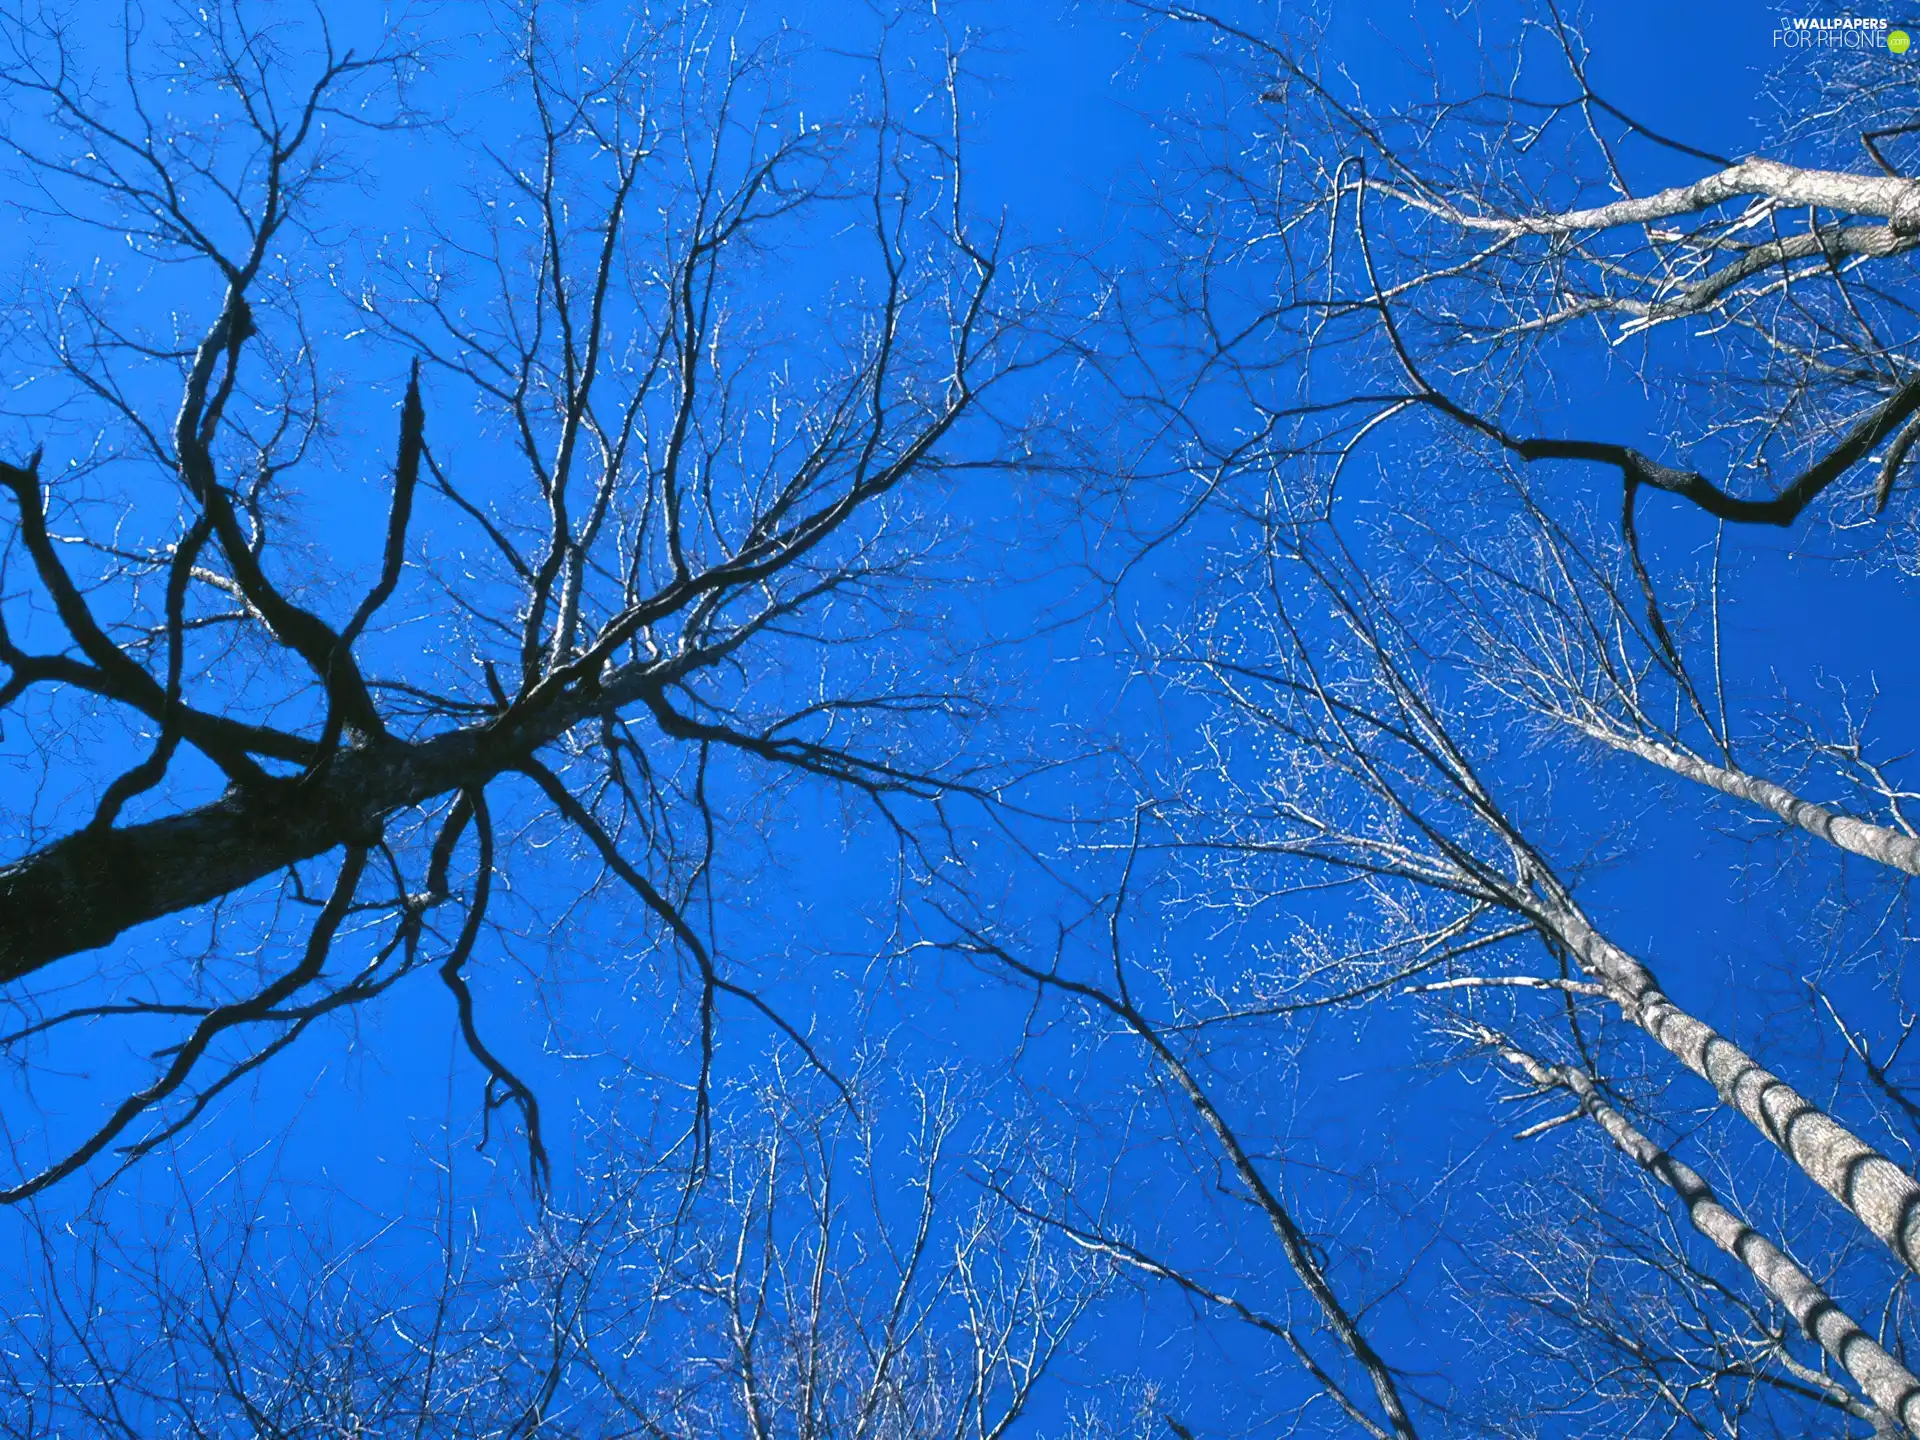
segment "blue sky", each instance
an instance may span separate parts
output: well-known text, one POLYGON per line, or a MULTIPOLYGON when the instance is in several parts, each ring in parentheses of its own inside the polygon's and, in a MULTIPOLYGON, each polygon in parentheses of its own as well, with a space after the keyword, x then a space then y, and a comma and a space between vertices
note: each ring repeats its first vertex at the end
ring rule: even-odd
MULTIPOLYGON (((1133 1124, 1140 1060, 1124 1043, 1096 1043, 1056 1010, 1036 1015, 1030 997, 957 964, 877 965, 895 939, 886 902, 892 852, 871 814, 848 820, 838 799, 809 791, 784 805, 764 863, 742 859, 738 892, 722 896, 729 948, 769 978, 769 995, 841 1061, 853 1061, 857 1020, 888 1027, 908 1064, 976 1067, 989 1106, 1072 1090, 1100 1124, 1133 1124)), ((978 0, 958 20, 983 26, 970 152, 972 205, 1046 251, 1061 273, 1089 258, 1110 273, 1144 261, 1137 199, 1160 158, 1155 121, 1209 106, 1217 78, 1170 39, 1106 9, 978 0)), ((444 1158, 495 1223, 506 1227, 518 1201, 518 1154, 498 1137, 483 1159, 471 1156, 479 1077, 460 1055, 445 995, 422 983, 311 1040, 250 1092, 235 1095, 181 1153, 197 1183, 213 1185, 233 1156, 297 1182, 298 1205, 333 1210, 344 1232, 372 1230, 435 1201, 428 1163, 444 1158)), ((1287 1142, 1281 1170, 1304 1212, 1381 1246, 1380 1275, 1407 1266, 1414 1279, 1376 1314, 1374 1342, 1415 1369, 1461 1363, 1456 1334, 1424 1324, 1425 1307, 1445 1302, 1444 1246, 1414 1254, 1439 1229, 1437 1183, 1445 1174, 1472 1176, 1503 1141, 1481 1087, 1432 1062, 1410 1017, 1328 1018, 1298 1040, 1342 1059, 1287 1095, 1261 1093, 1258 1046, 1243 1056, 1248 1121, 1287 1142), (1416 1131, 1403 1124, 1410 1101, 1426 1119, 1416 1131)), ((1693 796, 1686 827, 1656 824, 1646 778, 1613 759, 1549 777, 1577 797, 1558 842, 1574 848, 1623 823, 1636 841, 1590 890, 1624 944, 1649 947, 1676 997, 1812 1053, 1831 1043, 1809 1028, 1793 973, 1793 935, 1766 909, 1767 861, 1693 796), (1728 959, 1758 952, 1781 964, 1730 972, 1728 959)), ((1099 619, 1034 637, 1031 620, 1070 583, 1047 569, 1057 510, 997 476, 946 501, 978 554, 1033 578, 954 598, 957 633, 995 636, 1017 717, 1008 733, 1098 735, 1150 765, 1193 716, 1141 700, 1099 619)), ((584 1156, 585 1122, 616 1099, 643 1112, 688 1074, 671 966, 627 988, 602 970, 557 985, 496 953, 476 967, 475 989, 491 1032, 543 1098, 561 1179, 584 1156)), ((1920 718, 1920 692, 1894 644, 1920 616, 1878 576, 1823 554, 1820 536, 1730 535, 1738 596, 1725 625, 1729 672, 1820 703, 1822 679, 1880 686, 1879 723, 1896 735, 1920 718)), ((1711 151, 1744 156, 1777 125, 1772 13, 1747 4, 1679 6, 1631 3, 1597 7, 1587 26, 1593 88, 1651 128, 1711 151)), ((1107 1308, 1088 1323, 1086 1354, 1031 1420, 1036 1433, 1057 1433, 1082 1381, 1123 1371, 1161 1377, 1202 1416, 1273 1404, 1300 1383, 1265 1345, 1195 1325, 1185 1304, 1150 1291, 1107 1308)), ((1447 84, 1477 85, 1480 40, 1515 23, 1504 4, 1465 16, 1368 4, 1334 7, 1324 57, 1383 106, 1413 92, 1408 63, 1426 54, 1447 84)), ((1279 1294, 1276 1264, 1185 1175, 1154 1170, 1169 1151, 1144 1144, 1121 1201, 1127 1215, 1279 1294)), ((1659 454, 1657 407, 1590 355, 1561 375, 1563 400, 1538 425, 1622 435, 1659 454)), ((381 472, 365 467, 311 502, 309 540, 343 569, 363 568, 379 536, 368 518, 381 472)), ((1042 921, 1075 909, 978 815, 979 885, 1011 915, 1042 921)), ((1148 907, 1137 920, 1141 945, 1231 974, 1243 960, 1190 916, 1148 907)), ((446 181, 426 144, 377 178, 360 226, 394 225, 392 196, 446 181)), ((783 16, 831 49, 859 50, 871 32, 865 11, 824 1, 783 16)), ((385 456, 400 374, 394 354, 350 404, 373 452, 385 456)), ((1110 812, 1115 784, 1091 761, 1033 788, 1051 804, 1110 812)), ((567 937, 581 954, 617 951, 638 932, 630 916, 613 904, 583 912, 567 937)), ((1677 506, 1647 507, 1655 553, 1694 558, 1713 532, 1677 506)), ((1072 854, 1076 830, 1014 826, 1066 870, 1111 882, 1110 857, 1072 854)), ((778 1042, 764 1022, 732 1014, 723 1025, 723 1062, 740 1074, 778 1042)), ((150 1199, 149 1219, 174 1182, 156 1165, 119 1182, 118 1215, 150 1199)), ((562 904, 577 875, 557 861, 520 879, 531 906, 562 904)), ((1632 152, 1646 185, 1694 179, 1698 163, 1643 147, 1632 152)), ((804 75, 829 105, 852 63, 828 59, 804 75)), ((1148 611, 1181 599, 1177 574, 1129 601, 1148 611)), ((1539 784, 1526 767, 1563 762, 1519 754, 1510 782, 1539 784)), ((460 432, 460 416, 430 410, 434 433, 460 432)), ((801 254, 788 272, 797 292, 815 262, 801 254)), ((82 1199, 77 1189, 49 1201, 54 1214, 82 1199)), ((1131 417, 1105 417, 1124 436, 1131 417)))

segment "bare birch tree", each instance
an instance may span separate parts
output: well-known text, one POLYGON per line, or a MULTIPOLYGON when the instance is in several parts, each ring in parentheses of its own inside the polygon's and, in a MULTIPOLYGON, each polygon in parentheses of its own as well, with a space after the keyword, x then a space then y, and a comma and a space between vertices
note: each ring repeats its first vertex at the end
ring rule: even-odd
MULTIPOLYGON (((1481 1019, 1567 1031, 1562 1043, 1589 1065, 1613 1015, 1711 1087, 1712 1095, 1884 1247, 1885 1264, 1849 1253, 1848 1283, 1884 1286, 1869 1312, 1877 1322, 1896 1311, 1885 1302, 1911 1272, 1914 1179, 1869 1129, 1814 1103, 1745 1047, 1669 998, 1647 963, 1602 934, 1539 841, 1552 815, 1527 817, 1503 803, 1463 736, 1479 722, 1443 706, 1419 669, 1421 648, 1349 556, 1268 538, 1257 613, 1236 592, 1207 628, 1161 655, 1167 678, 1212 699, 1214 767, 1198 767, 1181 793, 1160 808, 1170 844, 1229 896, 1307 893, 1313 874, 1344 875, 1354 937, 1330 966, 1303 952, 1272 1001, 1203 993, 1187 1029, 1273 1025, 1289 1013, 1420 996, 1442 1033, 1466 1033, 1507 1058, 1533 1086, 1567 1090, 1575 1108, 1525 1132, 1530 1139, 1583 1114, 1680 1201, 1702 1236, 1737 1258, 1770 1302, 1786 1309, 1857 1388, 1841 1411, 1883 1428, 1889 1416, 1911 1425, 1892 1336, 1882 1343, 1823 1296, 1820 1283, 1726 1210, 1696 1171, 1645 1136, 1577 1065, 1543 1063, 1481 1019), (1528 937, 1540 943, 1544 968, 1521 967, 1517 946, 1528 937)), ((1477 1240, 1497 1250, 1505 1243, 1496 1229, 1477 1240)), ((1816 1387, 1809 1401, 1830 1406, 1834 1396, 1816 1387)), ((1775 1349, 1774 1366, 1806 1363, 1775 1349)))
MULTIPOLYGON (((1168 249, 1157 279, 1134 294, 1112 373, 1149 417, 1110 577, 1187 587, 1193 612, 1171 624, 1157 595, 1131 627, 1145 669, 1197 710, 1202 743, 1174 756, 1144 800, 1188 905, 1240 944, 1278 919, 1298 937, 1292 963, 1221 947, 1191 965, 1182 1032, 1257 1035, 1289 1054, 1288 1014, 1411 1001, 1431 1036, 1472 1036, 1465 1056, 1502 1055, 1527 1085, 1566 1095, 1567 1108, 1526 1133, 1537 1152, 1568 1122, 1589 1123, 1685 1217, 1667 1272, 1703 1311, 1695 1337, 1653 1335, 1636 1360, 1604 1316, 1634 1312, 1634 1295, 1593 1296, 1632 1268, 1597 1265, 1568 1328, 1645 1403, 1644 1424, 1763 1434, 1811 1423, 1909 1429, 1904 1296, 1920 1259, 1919 1195, 1887 1030, 1904 1024, 1905 885, 1914 863, 1898 750, 1852 725, 1790 737, 1795 717, 1749 675, 1727 674, 1720 617, 1778 530, 1845 552, 1896 593, 1911 570, 1912 504, 1906 469, 1920 411, 1907 261, 1920 191, 1901 163, 1910 81, 1892 71, 1813 65, 1792 79, 1797 117, 1760 155, 1721 155, 1641 123, 1595 88, 1580 32, 1549 4, 1484 57, 1483 85, 1415 74, 1432 100, 1378 108, 1321 52, 1311 16, 1141 3, 1129 11, 1162 42, 1192 46, 1225 98, 1213 111, 1167 121, 1175 164, 1148 205, 1168 249), (1574 780, 1606 755, 1645 767, 1643 782, 1689 784, 1807 842, 1795 887, 1751 894, 1810 948, 1844 930, 1877 978, 1820 1017, 1845 1044, 1842 1061, 1740 1035, 1727 1007, 1678 1004, 1660 975, 1699 972, 1704 957, 1625 945, 1582 874, 1609 827, 1646 820, 1620 793, 1589 796, 1574 780), (1781 1204, 1756 1231, 1663 1139, 1690 1106, 1711 1152, 1781 1204), (1567 395, 1623 373, 1652 399, 1601 421, 1567 395), (1878 926, 1850 915, 1860 864, 1883 877, 1878 926), (1657 1083, 1612 1088, 1620 1057, 1657 1083)), ((1500 1206, 1487 1205, 1458 1242, 1503 1254, 1500 1206)), ((1536 1184, 1527 1160, 1498 1165, 1498 1186, 1536 1184)), ((1606 1193, 1600 1177, 1561 1177, 1562 1192, 1606 1193)), ((1758 984, 1759 960, 1731 964, 1733 986, 1758 984)))

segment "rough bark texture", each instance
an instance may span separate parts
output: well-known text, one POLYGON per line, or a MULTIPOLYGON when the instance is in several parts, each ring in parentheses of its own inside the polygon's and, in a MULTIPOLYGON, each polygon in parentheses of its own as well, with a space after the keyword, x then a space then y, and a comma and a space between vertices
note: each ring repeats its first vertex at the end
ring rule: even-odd
POLYGON ((1719 1248, 1741 1263, 1822 1349, 1843 1367, 1873 1404, 1903 1425, 1910 1434, 1920 1435, 1920 1381, 1870 1336, 1787 1255, 1720 1202, 1704 1178, 1666 1152, 1602 1099, 1589 1076, 1567 1066, 1548 1066, 1525 1053, 1503 1046, 1503 1053, 1539 1084, 1560 1086, 1575 1095, 1583 1111, 1603 1129, 1618 1149, 1667 1186, 1686 1206, 1692 1225, 1719 1248))
POLYGON ((1642 758, 1690 780, 1770 811, 1781 819, 1844 850, 1909 874, 1920 875, 1920 840, 1890 827, 1869 823, 1806 801, 1778 784, 1743 771, 1721 767, 1680 749, 1646 738, 1589 726, 1586 732, 1609 745, 1642 758))
POLYGON ((1722 1098, 1778 1146, 1808 1177, 1844 1205, 1913 1271, 1920 1274, 1920 1183, 1717 1032, 1666 998, 1648 968, 1598 933, 1575 906, 1555 902, 1542 917, 1587 972, 1603 983, 1628 1016, 1669 1052, 1712 1085, 1722 1098))

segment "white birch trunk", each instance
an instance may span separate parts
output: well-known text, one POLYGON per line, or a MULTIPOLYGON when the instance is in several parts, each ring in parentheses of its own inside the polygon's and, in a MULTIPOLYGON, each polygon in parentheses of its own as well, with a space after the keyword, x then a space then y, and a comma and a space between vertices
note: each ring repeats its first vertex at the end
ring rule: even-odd
POLYGON ((1567 1066, 1549 1066, 1501 1042, 1502 1053, 1538 1084, 1564 1087, 1576 1097, 1583 1111, 1602 1128, 1618 1149, 1659 1180, 1684 1203, 1693 1226, 1728 1255, 1737 1260, 1851 1378, 1872 1403, 1914 1435, 1920 1436, 1920 1380, 1880 1345, 1786 1254, 1718 1200, 1705 1178, 1663 1150, 1602 1098, 1588 1075, 1567 1066))
POLYGON ((1806 1175, 1848 1209, 1913 1271, 1920 1274, 1920 1183, 1706 1023, 1687 1013, 1663 994, 1648 968, 1597 932, 1570 899, 1558 893, 1533 908, 1586 972, 1601 983, 1629 1017, 1670 1053, 1713 1086, 1722 1098, 1778 1146, 1806 1175))
POLYGON ((1804 800, 1782 786, 1746 772, 1716 765, 1681 749, 1643 737, 1627 735, 1601 726, 1581 725, 1581 729, 1602 742, 1733 797, 1764 808, 1781 819, 1844 850, 1911 875, 1920 875, 1920 840, 1888 826, 1870 823, 1804 800))

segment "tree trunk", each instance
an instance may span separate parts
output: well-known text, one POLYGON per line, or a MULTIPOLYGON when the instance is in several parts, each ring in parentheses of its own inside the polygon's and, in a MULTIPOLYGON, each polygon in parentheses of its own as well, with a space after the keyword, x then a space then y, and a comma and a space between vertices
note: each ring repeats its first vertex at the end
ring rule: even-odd
POLYGON ((231 788, 220 799, 178 815, 122 828, 81 830, 0 869, 0 984, 15 981, 60 958, 106 944, 131 927, 214 900, 349 841, 370 844, 382 820, 396 810, 487 780, 581 721, 632 702, 657 679, 651 666, 635 663, 609 673, 602 684, 573 690, 504 728, 492 723, 465 727, 416 742, 380 741, 341 751, 324 769, 305 779, 231 788))
POLYGON ((1597 932, 1568 898, 1556 896, 1535 907, 1538 918, 1635 1022, 1662 1046, 1703 1079, 1785 1153, 1812 1180, 1839 1201, 1916 1273, 1920 1273, 1920 1183, 1705 1023, 1679 1008, 1660 990, 1650 970, 1597 932))
POLYGON ((1764 1290, 1788 1311, 1806 1334, 1849 1374, 1872 1403, 1915 1435, 1920 1436, 1920 1380, 1874 1340, 1788 1256, 1719 1201, 1703 1177, 1670 1155, 1603 1100, 1588 1074, 1571 1067, 1547 1064, 1498 1040, 1503 1055, 1539 1085, 1564 1088, 1576 1097, 1583 1112, 1601 1127, 1617 1148, 1671 1190, 1685 1204, 1693 1227, 1748 1270, 1764 1290))
POLYGON ((1688 779, 1770 811, 1783 820, 1849 852, 1912 875, 1920 875, 1920 840, 1893 828, 1869 823, 1806 801, 1785 788, 1760 777, 1710 763, 1686 751, 1644 737, 1625 735, 1603 727, 1582 725, 1581 730, 1612 747, 1640 757, 1688 779))

